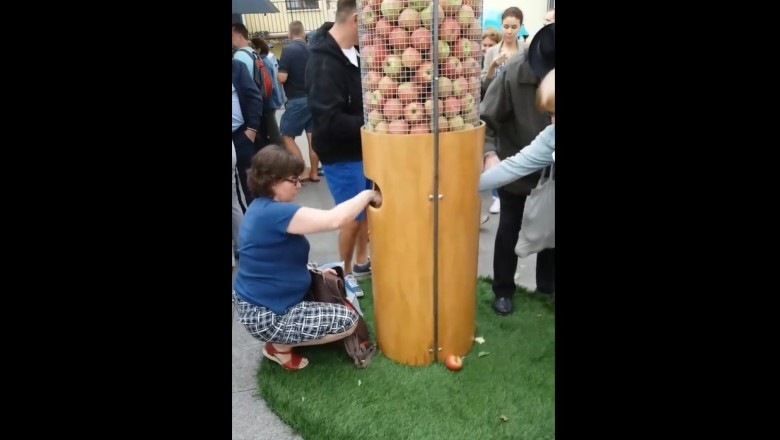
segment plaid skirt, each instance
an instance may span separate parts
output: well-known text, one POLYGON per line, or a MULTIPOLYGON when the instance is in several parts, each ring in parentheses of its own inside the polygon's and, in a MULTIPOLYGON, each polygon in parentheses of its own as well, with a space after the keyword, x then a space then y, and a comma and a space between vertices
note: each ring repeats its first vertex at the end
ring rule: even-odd
POLYGON ((241 299, 234 292, 233 297, 239 321, 253 337, 263 342, 268 342, 286 345, 295 345, 303 342, 321 339, 327 335, 343 333, 356 324, 358 320, 358 315, 347 307, 339 304, 303 301, 290 308, 282 315, 277 315, 271 310, 264 307, 251 304, 241 299))

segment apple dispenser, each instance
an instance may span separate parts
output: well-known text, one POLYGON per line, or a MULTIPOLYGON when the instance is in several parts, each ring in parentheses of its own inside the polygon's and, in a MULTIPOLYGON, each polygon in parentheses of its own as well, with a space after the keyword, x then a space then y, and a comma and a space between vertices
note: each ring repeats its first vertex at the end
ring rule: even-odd
POLYGON ((482 0, 357 0, 364 117, 364 125, 361 131, 365 174, 382 194, 384 203, 378 208, 368 207, 377 344, 385 356, 401 364, 424 365, 446 358, 449 354, 464 355, 472 348, 475 328, 476 282, 480 208, 477 186, 481 171, 485 128, 478 115, 480 93, 482 0))

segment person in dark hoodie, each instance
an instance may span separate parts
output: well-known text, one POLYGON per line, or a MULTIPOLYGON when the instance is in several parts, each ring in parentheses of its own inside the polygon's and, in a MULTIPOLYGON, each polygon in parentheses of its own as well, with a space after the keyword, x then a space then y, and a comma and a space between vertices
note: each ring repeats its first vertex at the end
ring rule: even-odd
MULTIPOLYGON (((480 106, 480 117, 486 124, 485 156, 486 170, 500 161, 513 156, 530 143, 550 124, 550 117, 537 107, 537 89, 541 78, 533 70, 526 57, 514 57, 506 65, 506 71, 491 83, 480 106)), ((522 221, 526 198, 537 184, 542 171, 538 171, 498 188, 501 207, 499 223, 495 238, 492 287, 495 297, 493 308, 498 315, 507 315, 513 312, 512 300, 516 289, 514 278, 518 260, 515 250, 522 221)), ((555 249, 546 249, 537 254, 536 275, 537 291, 550 295, 555 295, 555 249)), ((552 35, 554 45, 554 24, 539 34, 552 35)))
MULTIPOLYGON (((356 47, 358 43, 358 20, 356 0, 338 0, 335 23, 326 23, 318 29, 312 40, 316 42, 312 47, 306 70, 306 84, 309 108, 313 119, 313 147, 320 159, 330 192, 337 205, 354 197, 362 191, 372 188, 372 184, 365 176, 363 170, 361 136, 360 129, 364 125, 362 101, 361 75, 356 47)), ((368 227, 365 210, 353 220, 339 229, 339 255, 344 264, 346 290, 362 298, 363 293, 355 278, 370 276, 371 266, 368 254, 368 227), (353 266, 353 252, 355 257, 353 266)))

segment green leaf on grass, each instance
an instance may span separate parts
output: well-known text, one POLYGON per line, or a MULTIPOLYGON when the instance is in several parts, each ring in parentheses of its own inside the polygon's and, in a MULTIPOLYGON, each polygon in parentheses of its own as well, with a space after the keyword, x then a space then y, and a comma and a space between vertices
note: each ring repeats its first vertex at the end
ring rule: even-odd
POLYGON ((483 344, 485 341, 483 337, 478 337, 474 339, 476 340, 475 341, 480 344, 483 344))
POLYGON ((508 421, 508 417, 504 415, 501 415, 500 418, 501 421, 506 422, 508 421))
POLYGON ((359 378, 358 382, 358 386, 361 386, 362 384, 362 382, 359 378))
POLYGON ((488 355, 491 353, 484 351, 478 353, 478 358, 480 358, 488 355))

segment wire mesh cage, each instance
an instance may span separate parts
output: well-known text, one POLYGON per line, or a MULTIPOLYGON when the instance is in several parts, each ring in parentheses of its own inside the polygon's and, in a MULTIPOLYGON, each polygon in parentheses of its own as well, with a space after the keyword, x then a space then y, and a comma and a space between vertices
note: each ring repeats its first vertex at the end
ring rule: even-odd
POLYGON ((478 113, 480 92, 482 17, 482 0, 358 0, 361 67, 365 129, 372 132, 390 134, 413 134, 464 130, 479 125, 478 113))

